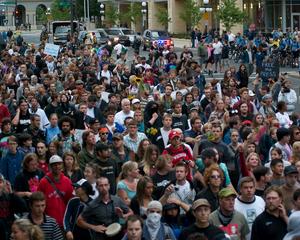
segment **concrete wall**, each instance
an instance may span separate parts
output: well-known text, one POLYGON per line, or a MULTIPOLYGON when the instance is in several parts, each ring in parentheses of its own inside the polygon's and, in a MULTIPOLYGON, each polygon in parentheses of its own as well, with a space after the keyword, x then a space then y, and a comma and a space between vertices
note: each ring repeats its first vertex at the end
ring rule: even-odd
POLYGON ((181 33, 186 32, 186 25, 184 21, 180 18, 180 15, 181 11, 184 11, 183 5, 184 5, 182 1, 180 0, 168 0, 168 9, 169 15, 171 18, 172 19, 170 23, 169 22, 168 31, 171 33, 181 33))

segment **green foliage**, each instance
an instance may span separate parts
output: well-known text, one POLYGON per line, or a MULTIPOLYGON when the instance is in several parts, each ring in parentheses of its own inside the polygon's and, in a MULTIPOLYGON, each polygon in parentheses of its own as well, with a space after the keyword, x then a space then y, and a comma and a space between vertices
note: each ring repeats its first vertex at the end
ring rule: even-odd
POLYGON ((180 14, 180 17, 186 24, 188 32, 192 27, 197 25, 201 19, 202 15, 199 10, 200 6, 193 0, 183 0, 184 2, 183 10, 180 14))
POLYGON ((51 11, 52 19, 55 20, 70 20, 70 6, 68 2, 67 4, 67 1, 63 0, 65 1, 58 0, 54 0, 51 6, 51 11))
POLYGON ((158 7, 158 10, 156 14, 155 13, 155 17, 156 17, 158 22, 162 25, 163 25, 165 29, 168 29, 168 23, 171 22, 171 19, 168 14, 168 9, 165 7, 158 7))
POLYGON ((47 22, 47 17, 46 12, 47 10, 43 7, 42 6, 38 6, 36 10, 36 18, 37 24, 46 24, 47 22))
POLYGON ((235 25, 244 21, 246 17, 246 14, 236 6, 236 0, 223 0, 220 5, 220 7, 218 11, 217 12, 217 18, 221 21, 224 26, 226 30, 226 31, 230 31, 231 28, 235 25))
POLYGON ((119 15, 118 10, 116 6, 113 2, 106 2, 105 5, 105 23, 107 23, 109 25, 113 26, 117 24, 119 20, 119 15))
POLYGON ((120 14, 119 19, 123 22, 130 22, 135 23, 139 21, 141 19, 142 15, 142 8, 141 3, 138 3, 137 2, 129 4, 129 8, 127 12, 122 14, 120 14))

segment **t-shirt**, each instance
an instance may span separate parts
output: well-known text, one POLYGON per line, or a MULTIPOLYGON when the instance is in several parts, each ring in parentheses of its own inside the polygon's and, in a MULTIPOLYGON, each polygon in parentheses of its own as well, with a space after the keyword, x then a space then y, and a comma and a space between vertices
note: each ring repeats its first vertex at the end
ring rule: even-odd
POLYGON ((242 239, 238 237, 238 235, 242 236, 246 236, 250 231, 246 220, 242 213, 239 212, 235 210, 233 214, 233 216, 230 222, 225 226, 224 226, 220 220, 218 210, 215 210, 215 211, 211 213, 209 217, 210 223, 215 224, 213 225, 217 226, 225 231, 226 231, 227 234, 230 235, 232 240, 235 239, 233 240, 242 239))
POLYGON ((217 227, 213 225, 209 225, 208 227, 204 228, 200 228, 195 224, 192 225, 182 230, 181 234, 179 236, 178 240, 185 240, 190 236, 196 233, 200 233, 205 235, 209 240, 221 240, 228 239, 225 237, 225 233, 217 227))
POLYGON ((287 232, 287 225, 285 221, 281 217, 277 217, 268 213, 269 212, 265 211, 257 217, 254 222, 252 226, 252 229, 251 240, 265 240, 269 239, 276 240, 282 240, 287 232))
POLYGON ((240 199, 241 198, 236 198, 235 201, 234 208, 245 216, 246 219, 250 230, 250 232, 246 237, 247 240, 250 240, 251 236, 251 231, 252 225, 256 217, 261 214, 264 210, 265 208, 265 204, 264 200, 260 197, 259 196, 255 196, 252 202, 245 202, 240 199))
POLYGON ((176 171, 170 171, 165 175, 161 175, 157 172, 151 177, 153 181, 153 183, 155 187, 153 193, 155 199, 159 199, 163 195, 165 187, 172 181, 176 179, 175 172, 176 171))

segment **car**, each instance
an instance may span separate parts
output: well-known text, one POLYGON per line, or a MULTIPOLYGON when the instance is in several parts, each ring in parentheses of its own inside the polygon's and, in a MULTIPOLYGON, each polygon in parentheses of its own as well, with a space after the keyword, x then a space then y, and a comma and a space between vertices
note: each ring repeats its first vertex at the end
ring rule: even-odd
POLYGON ((125 46, 130 46, 130 41, 129 36, 124 34, 122 30, 122 28, 107 28, 109 29, 105 29, 105 31, 113 41, 114 45, 117 42, 119 42, 125 46))
POLYGON ((103 28, 97 28, 99 29, 95 29, 95 31, 98 31, 100 35, 100 41, 101 45, 105 44, 109 42, 109 36, 105 31, 103 28))
POLYGON ((59 26, 55 28, 55 31, 53 35, 53 43, 56 44, 62 44, 67 43, 68 35, 71 30, 70 26, 59 26))
POLYGON ((96 40, 97 45, 98 44, 101 45, 106 44, 106 43, 109 39, 108 35, 106 33, 103 35, 101 35, 101 31, 97 29, 96 30, 86 31, 80 31, 78 37, 79 41, 82 43, 83 43, 85 36, 88 35, 88 36, 94 44, 96 40), (95 40, 94 38, 95 36, 95 40))
POLYGON ((174 46, 174 44, 170 36, 167 31, 159 30, 152 30, 148 29, 144 31, 143 36, 143 50, 145 51, 156 43, 157 45, 162 47, 167 46, 174 46))

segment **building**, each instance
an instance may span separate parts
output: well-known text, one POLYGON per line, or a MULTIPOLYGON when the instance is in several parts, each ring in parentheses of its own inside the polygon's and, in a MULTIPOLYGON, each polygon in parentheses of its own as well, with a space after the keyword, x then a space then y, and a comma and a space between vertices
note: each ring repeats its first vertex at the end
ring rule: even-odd
POLYGON ((39 11, 43 11, 46 12, 47 8, 51 8, 52 0, 42 0, 44 1, 36 0, 0 0, 0 26, 16 26, 14 25, 20 26, 28 24, 31 24, 32 29, 34 29, 38 26, 42 24, 40 16, 39 11))
MULTIPOLYGON (((294 30, 296 26, 300 30, 300 0, 237 0, 236 5, 242 10, 247 13, 247 18, 245 22, 233 28, 233 32, 242 32, 247 29, 251 24, 255 24, 257 29, 261 30, 264 32, 271 32, 272 30, 280 28, 285 31, 289 28, 294 30)), ((168 23, 168 31, 172 33, 182 33, 186 32, 186 25, 180 17, 180 13, 185 10, 183 6, 184 5, 183 0, 113 0, 118 6, 119 12, 126 11, 126 6, 134 2, 142 3, 142 1, 147 2, 147 26, 152 29, 164 29, 165 27, 158 22, 156 15, 159 9, 163 8, 167 9, 171 22, 168 23)), ((206 26, 209 28, 222 29, 222 24, 217 20, 215 12, 216 12, 220 4, 220 0, 209 0, 209 5, 213 8, 212 12, 205 13, 198 26, 202 30, 206 26)), ((135 24, 134 28, 140 29, 141 22, 135 24)), ((202 0, 196 0, 200 5, 202 4, 202 0)), ((109 0, 100 1, 104 3, 109 0)))

